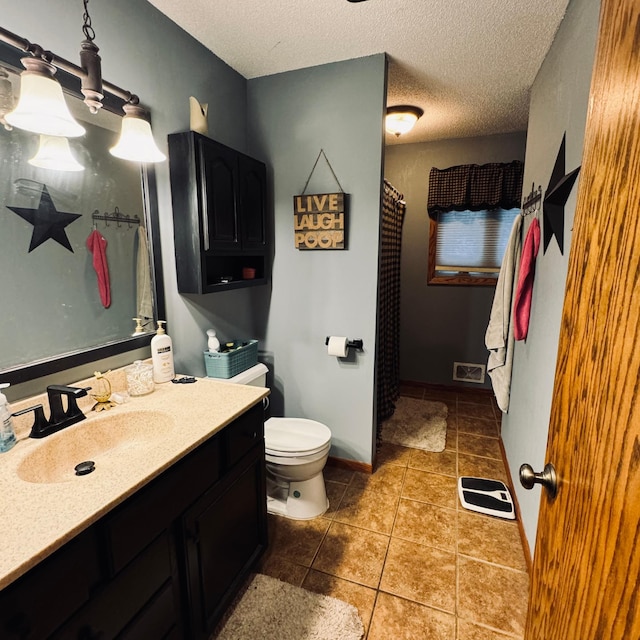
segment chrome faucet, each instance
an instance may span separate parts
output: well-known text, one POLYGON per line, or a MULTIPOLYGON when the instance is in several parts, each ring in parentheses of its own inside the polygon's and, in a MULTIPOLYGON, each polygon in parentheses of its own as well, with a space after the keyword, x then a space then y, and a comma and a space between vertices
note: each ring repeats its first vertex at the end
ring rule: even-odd
POLYGON ((50 419, 46 419, 42 405, 36 405, 15 413, 12 415, 19 415, 34 411, 34 421, 29 438, 42 438, 83 420, 86 417, 77 405, 77 398, 86 396, 91 387, 82 388, 62 385, 48 385, 47 390, 48 399, 50 410, 50 419), (66 411, 63 405, 62 396, 67 396, 67 406, 66 411))

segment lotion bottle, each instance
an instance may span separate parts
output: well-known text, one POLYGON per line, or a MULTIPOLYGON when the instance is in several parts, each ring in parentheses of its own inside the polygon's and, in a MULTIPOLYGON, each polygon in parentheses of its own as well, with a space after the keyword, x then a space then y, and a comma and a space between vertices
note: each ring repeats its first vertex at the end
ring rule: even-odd
MULTIPOLYGON (((11 414, 6 396, 0 392, 0 453, 9 451, 17 442, 13 426, 11 414)), ((9 383, 0 384, 0 389, 8 387, 9 383)))
POLYGON ((151 351, 153 367, 153 377, 154 383, 163 383, 172 380, 175 376, 174 364, 171 338, 166 333, 162 325, 166 324, 167 321, 157 320, 158 328, 155 335, 151 341, 151 351))
POLYGON ((220 352, 220 342, 216 336, 216 332, 213 328, 206 331, 208 338, 208 348, 209 352, 220 352))

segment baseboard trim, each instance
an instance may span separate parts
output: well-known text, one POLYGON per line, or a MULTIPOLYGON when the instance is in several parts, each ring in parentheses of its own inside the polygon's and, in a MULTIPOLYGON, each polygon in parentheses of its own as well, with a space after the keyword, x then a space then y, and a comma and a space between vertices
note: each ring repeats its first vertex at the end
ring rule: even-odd
POLYGON ((431 390, 434 391, 443 391, 460 393, 469 392, 473 394, 489 395, 493 395, 493 390, 490 388, 474 386, 470 386, 439 384, 418 381, 402 380, 400 382, 401 386, 413 387, 431 390))
POLYGON ((524 529, 522 520, 520 507, 514 487, 504 445, 501 436, 499 442, 502 457, 507 475, 508 485, 513 501, 516 514, 516 519, 523 548, 528 571, 529 575, 532 575, 533 564, 531 550, 524 529))
POLYGON ((373 465, 358 461, 346 459, 338 458, 330 456, 327 461, 328 465, 339 468, 354 471, 364 472, 369 474, 373 474, 373 465))

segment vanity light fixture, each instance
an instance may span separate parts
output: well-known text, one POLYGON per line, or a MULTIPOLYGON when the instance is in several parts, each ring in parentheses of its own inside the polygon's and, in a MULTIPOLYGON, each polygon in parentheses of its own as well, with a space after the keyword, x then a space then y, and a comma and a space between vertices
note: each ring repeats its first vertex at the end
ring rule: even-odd
POLYGON ((84 166, 78 162, 72 155, 67 137, 40 135, 40 141, 38 150, 35 156, 27 161, 28 163, 37 167, 59 171, 72 172, 84 171, 84 166))
POLYGON ((84 100, 91 113, 96 114, 102 106, 105 91, 123 100, 125 113, 120 141, 113 148, 112 153, 118 157, 138 162, 162 162, 167 158, 158 148, 153 139, 147 111, 139 104, 139 98, 130 92, 102 80, 100 51, 94 42, 95 34, 88 11, 88 0, 84 0, 83 29, 85 40, 81 43, 80 67, 0 27, 0 40, 31 55, 20 60, 25 68, 21 75, 21 88, 19 101, 15 109, 3 117, 9 125, 36 133, 55 136, 76 137, 85 134, 84 128, 74 120, 64 100, 61 86, 54 77, 55 72, 59 69, 79 79, 84 100), (133 131, 135 142, 126 145, 127 151, 123 150, 123 141, 130 139, 133 131))
POLYGON ((408 133, 413 127, 417 121, 423 114, 423 110, 418 107, 405 105, 388 107, 385 120, 385 127, 386 131, 398 137, 402 134, 408 133))

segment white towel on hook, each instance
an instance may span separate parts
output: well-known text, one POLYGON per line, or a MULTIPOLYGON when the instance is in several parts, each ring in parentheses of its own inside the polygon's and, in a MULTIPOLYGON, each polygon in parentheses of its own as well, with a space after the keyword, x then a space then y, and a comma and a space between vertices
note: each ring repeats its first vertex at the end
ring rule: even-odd
POLYGON ((148 247, 147 243, 146 230, 141 224, 138 230, 138 249, 136 275, 137 279, 137 313, 140 318, 153 318, 153 295, 152 291, 150 267, 148 247))
POLYGON ((504 413, 508 412, 513 358, 514 338, 512 323, 512 307, 515 290, 516 275, 518 272, 522 245, 521 232, 523 216, 519 213, 514 221, 503 259, 496 286, 494 299, 485 336, 485 344, 489 352, 487 367, 487 372, 491 379, 498 406, 504 413))

